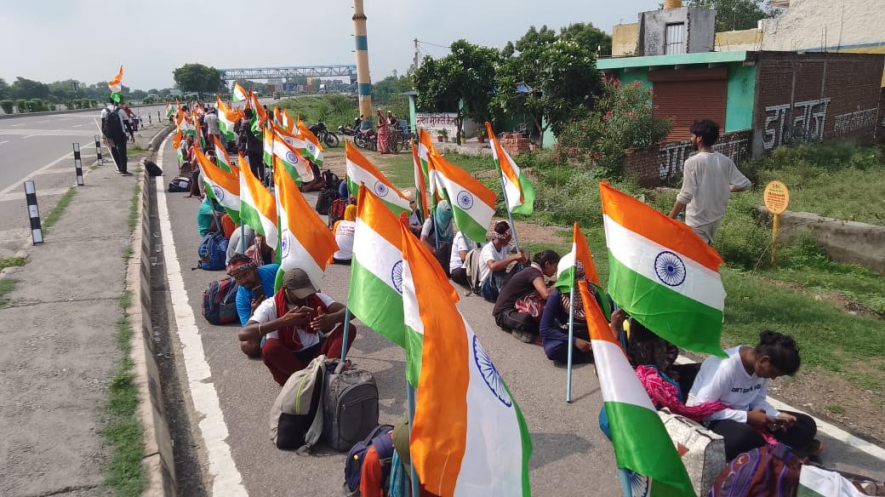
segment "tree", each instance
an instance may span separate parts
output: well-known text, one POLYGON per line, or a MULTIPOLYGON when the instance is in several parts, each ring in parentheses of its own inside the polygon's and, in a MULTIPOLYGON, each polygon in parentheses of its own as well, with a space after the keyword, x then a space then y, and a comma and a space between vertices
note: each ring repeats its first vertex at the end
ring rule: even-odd
POLYGON ((38 81, 27 79, 28 78, 17 77, 16 81, 12 84, 11 89, 13 95, 18 99, 32 99, 36 98, 43 99, 47 98, 49 94, 49 87, 45 84, 38 81))
POLYGON ((223 87, 223 83, 219 71, 213 67, 209 67, 201 64, 185 64, 184 66, 177 68, 173 71, 173 78, 178 88, 185 92, 197 92, 202 99, 203 93, 209 93, 218 91, 223 87))
POLYGON ((429 57, 425 57, 422 64, 412 75, 414 86, 418 93, 419 105, 425 109, 448 110, 457 109, 456 123, 459 140, 462 134, 463 120, 468 117, 480 122, 490 119, 490 103, 494 92, 496 68, 500 57, 496 49, 475 45, 463 40, 458 40, 450 45, 451 54, 437 61, 429 57), (463 98, 464 108, 459 108, 459 102, 463 98))
POLYGON ((612 51, 612 37, 592 24, 593 23, 575 23, 561 29, 560 39, 567 41, 573 41, 577 43, 581 46, 587 47, 591 51, 600 55, 611 55, 612 51))
POLYGON ((543 134, 549 128, 558 133, 566 123, 585 114, 592 106, 592 97, 598 85, 598 76, 595 66, 594 48, 574 41, 579 29, 570 34, 568 39, 563 39, 545 26, 538 30, 533 27, 515 44, 516 53, 503 61, 497 72, 496 85, 497 89, 492 104, 499 115, 528 114, 540 135, 539 145, 543 145, 543 134))
POLYGON ((0 78, 0 99, 7 99, 11 97, 10 91, 10 87, 9 86, 4 79, 0 78))
POLYGON ((766 10, 763 5, 764 0, 688 0, 688 6, 692 7, 711 8, 716 10, 716 31, 718 32, 756 28, 759 20, 774 17, 779 14, 779 10, 766 10))

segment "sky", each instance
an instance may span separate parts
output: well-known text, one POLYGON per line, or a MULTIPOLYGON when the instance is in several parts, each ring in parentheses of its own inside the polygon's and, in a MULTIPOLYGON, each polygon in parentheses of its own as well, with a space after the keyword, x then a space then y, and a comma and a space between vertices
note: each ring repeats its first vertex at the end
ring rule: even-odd
MULTIPOLYGON (((200 63, 220 68, 355 64, 351 0, 301 1, 297 0, 0 0, 0 16, 4 20, 0 35, 0 77, 11 83, 18 76, 49 82, 71 78, 91 84, 112 79, 121 63, 125 70, 123 85, 144 90, 173 86, 172 70, 186 63, 200 63), (262 21, 261 34, 255 31, 255 21, 262 21), (112 15, 117 19, 111 26, 108 18, 112 15)), ((609 33, 614 24, 636 22, 639 11, 656 10, 661 0, 506 0, 502 1, 452 0, 365 0, 371 78, 380 81, 394 70, 403 75, 413 61, 415 37, 420 41, 421 55, 444 56, 448 51, 432 44, 446 46, 461 37, 477 44, 499 48, 523 35, 531 25, 559 28, 575 22, 589 22, 609 33)))

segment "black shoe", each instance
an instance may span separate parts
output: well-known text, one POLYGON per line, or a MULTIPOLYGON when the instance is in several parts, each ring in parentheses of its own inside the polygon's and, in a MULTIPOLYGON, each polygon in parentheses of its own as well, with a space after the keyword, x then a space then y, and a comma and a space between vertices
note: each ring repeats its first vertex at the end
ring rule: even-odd
POLYGON ((121 173, 123 176, 132 176, 132 173, 131 173, 125 171, 121 173))

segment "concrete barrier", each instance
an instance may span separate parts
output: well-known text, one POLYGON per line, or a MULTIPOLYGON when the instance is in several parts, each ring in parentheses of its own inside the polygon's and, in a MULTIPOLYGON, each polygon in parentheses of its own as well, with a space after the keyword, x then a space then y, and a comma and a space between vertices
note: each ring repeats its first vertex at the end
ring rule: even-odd
MULTIPOLYGON (((140 183, 141 187, 138 222, 132 241, 133 256, 130 260, 127 272, 127 287, 132 294, 129 317, 133 331, 131 356, 134 364, 136 385, 139 398, 139 416, 144 428, 145 453, 143 458, 147 479, 144 496, 156 497, 177 495, 177 487, 172 437, 167 423, 159 370, 155 357, 151 316, 151 250, 153 235, 150 221, 151 203, 151 193, 154 189, 153 180, 145 172, 141 172, 140 183)), ((162 140, 156 138, 168 134, 168 126, 167 133, 160 133, 151 140, 148 157, 153 156, 162 140)))
MULTIPOLYGON (((781 228, 786 239, 796 236, 804 231, 810 233, 813 237, 824 249, 833 261, 844 263, 856 264, 885 275, 885 227, 856 222, 823 217, 813 213, 788 211, 781 215, 781 228)), ((757 212, 770 224, 770 214, 764 206, 756 206, 757 212)))

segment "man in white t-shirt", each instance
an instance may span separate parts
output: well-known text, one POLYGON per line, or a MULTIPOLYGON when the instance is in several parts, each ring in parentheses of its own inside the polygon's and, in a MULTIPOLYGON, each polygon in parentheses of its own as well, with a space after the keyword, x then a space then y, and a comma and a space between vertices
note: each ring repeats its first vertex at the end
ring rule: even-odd
POLYGON ((501 221, 495 224, 493 239, 483 247, 481 254, 480 293, 487 301, 496 302, 499 293, 503 285, 503 280, 507 273, 507 269, 510 264, 516 262, 516 266, 511 268, 510 272, 518 271, 528 260, 528 254, 524 251, 512 251, 509 245, 512 239, 512 231, 509 224, 505 221, 501 221))
MULTIPOLYGON (((283 286, 272 298, 266 299, 258 306, 244 328, 239 333, 240 341, 262 341, 261 350, 262 360, 278 384, 284 385, 292 374, 306 367, 316 356, 323 355, 332 358, 340 358, 343 340, 343 327, 346 308, 327 295, 317 292, 306 272, 298 267, 285 272, 283 286)), ((356 329, 351 327, 347 344, 348 350, 356 336, 356 329)))
POLYGON ((449 264, 449 271, 451 279, 462 286, 467 286, 468 282, 466 268, 464 265, 469 251, 478 248, 479 245, 466 237, 463 232, 458 231, 453 238, 449 264))

